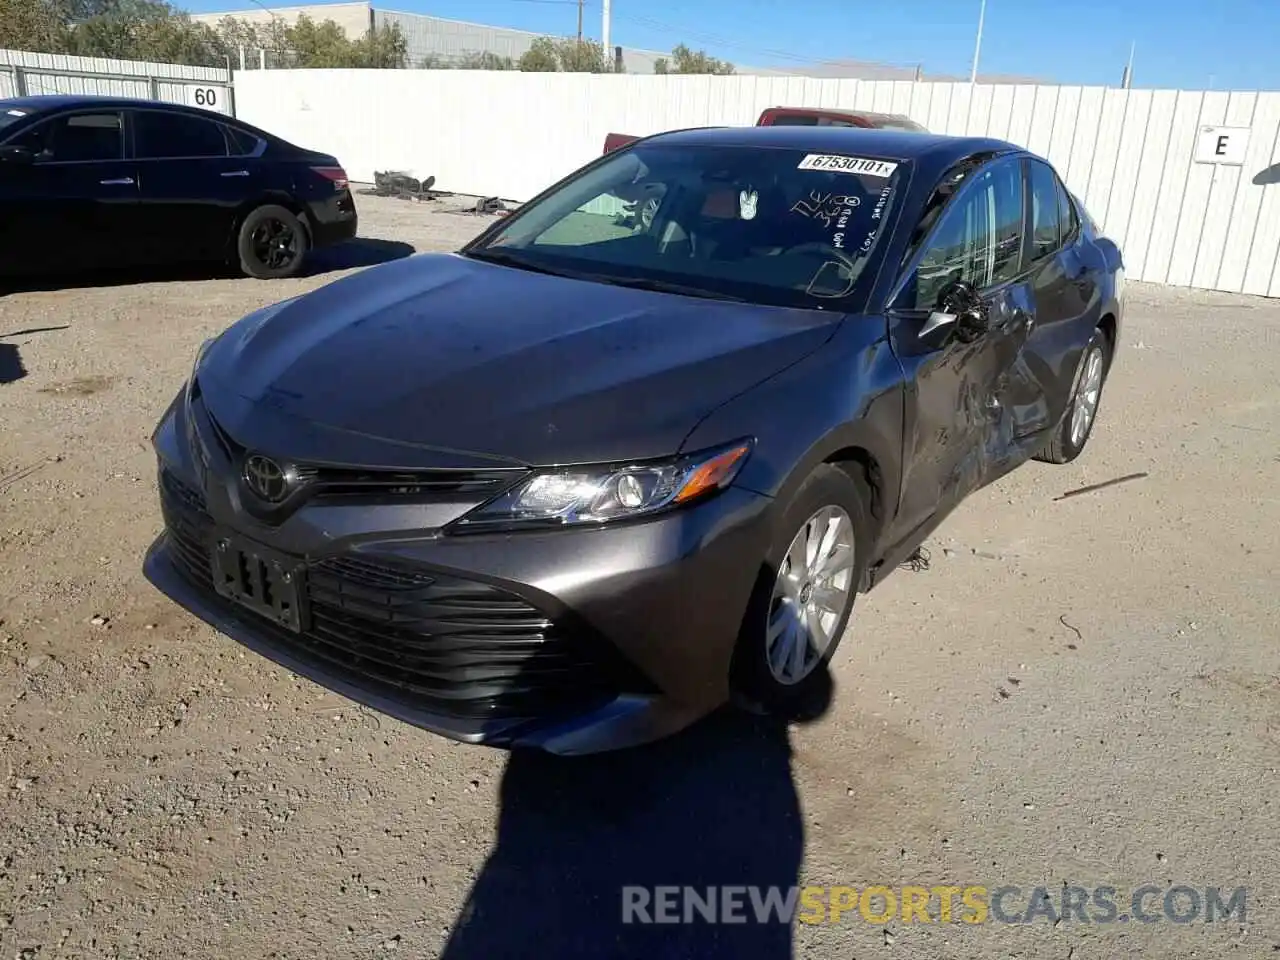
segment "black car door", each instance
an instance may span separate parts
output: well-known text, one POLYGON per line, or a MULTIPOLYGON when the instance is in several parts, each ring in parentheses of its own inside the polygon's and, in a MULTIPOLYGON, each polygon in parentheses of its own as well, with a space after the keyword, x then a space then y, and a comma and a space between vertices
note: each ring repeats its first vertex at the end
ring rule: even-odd
POLYGON ((1099 293, 1093 262, 1097 258, 1081 228, 1081 220, 1069 195, 1050 165, 1030 157, 1026 162, 1031 227, 1027 246, 1033 322, 1026 347, 1011 373, 1007 394, 1016 436, 1029 437, 1055 426, 1065 412, 1082 348, 1098 319, 1099 293))
POLYGON ((919 528, 940 519, 966 495, 1007 470, 1013 451, 1012 425, 1005 404, 1008 375, 1026 342, 1031 302, 1023 268, 1024 190, 1020 158, 997 159, 967 176, 926 235, 889 303, 890 338, 903 370, 907 387, 904 428, 903 473, 898 516, 888 542, 902 541, 919 528), (969 285, 980 322, 956 316, 946 301, 957 280, 969 285))
POLYGON ((151 255, 158 260, 220 260, 228 255, 236 212, 252 190, 257 189, 256 159, 235 155, 241 148, 222 123, 211 117, 159 108, 132 111, 133 147, 139 170, 141 212, 152 244, 151 255))
POLYGON ((122 113, 110 110, 88 110, 59 114, 15 132, 4 145, 22 148, 22 161, 11 158, 2 164, 0 174, 0 270, 17 274, 68 270, 128 263, 133 249, 130 244, 137 211, 137 177, 132 162, 125 159, 122 113))

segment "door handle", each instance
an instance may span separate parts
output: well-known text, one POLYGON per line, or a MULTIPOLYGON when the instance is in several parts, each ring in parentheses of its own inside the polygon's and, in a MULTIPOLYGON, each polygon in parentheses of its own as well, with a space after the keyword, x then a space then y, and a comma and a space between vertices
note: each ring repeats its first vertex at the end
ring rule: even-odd
POLYGON ((244 177, 249 176, 249 171, 245 170, 236 170, 238 171, 224 172, 219 175, 224 178, 237 177, 244 177))
POLYGON ((132 177, 123 177, 125 178, 105 179, 100 181, 100 185, 133 185, 135 181, 132 177))

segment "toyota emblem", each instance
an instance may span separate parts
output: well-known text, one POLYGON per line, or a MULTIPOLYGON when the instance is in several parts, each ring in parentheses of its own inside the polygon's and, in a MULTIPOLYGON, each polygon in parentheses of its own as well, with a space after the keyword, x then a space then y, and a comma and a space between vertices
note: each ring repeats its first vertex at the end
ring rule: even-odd
POLYGON ((261 500, 271 503, 279 503, 286 499, 290 491, 290 478, 282 466, 266 456, 254 454, 245 459, 243 473, 243 479, 249 491, 261 500))

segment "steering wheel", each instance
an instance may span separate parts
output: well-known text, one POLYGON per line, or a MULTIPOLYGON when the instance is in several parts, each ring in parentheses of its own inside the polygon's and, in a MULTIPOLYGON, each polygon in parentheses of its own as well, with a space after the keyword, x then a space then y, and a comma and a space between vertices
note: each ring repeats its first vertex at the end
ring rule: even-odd
POLYGON ((855 259, 846 252, 824 243, 809 241, 783 249, 785 254, 804 254, 811 253, 820 255, 829 261, 837 262, 847 268, 851 273, 855 271, 855 259))

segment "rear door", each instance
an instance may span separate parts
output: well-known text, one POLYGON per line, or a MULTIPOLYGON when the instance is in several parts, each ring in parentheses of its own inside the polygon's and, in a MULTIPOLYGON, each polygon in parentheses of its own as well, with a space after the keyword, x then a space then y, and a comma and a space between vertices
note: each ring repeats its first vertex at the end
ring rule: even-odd
POLYGON ((258 159, 242 155, 247 147, 219 121, 199 115, 161 109, 140 109, 132 111, 132 140, 140 178, 139 192, 150 256, 157 260, 218 261, 229 255, 232 230, 237 211, 257 187, 258 159))
POLYGON ((4 272, 22 273, 70 270, 127 263, 135 251, 133 239, 138 207, 137 178, 133 163, 125 159, 123 115, 119 110, 87 110, 59 114, 15 133, 5 144, 25 147, 35 156, 31 164, 6 163, 0 175, 0 254, 4 257, 4 272))
POLYGON ((890 336, 907 381, 902 480, 899 511, 889 542, 899 542, 932 520, 938 520, 967 495, 1001 473, 1007 464, 1013 440, 1004 401, 1008 375, 1025 342, 1031 301, 1023 267, 1024 211, 1023 167, 1019 157, 996 160, 968 175, 927 233, 889 304, 890 336), (988 315, 985 330, 944 325, 929 333, 930 318, 947 288, 955 280, 967 281, 977 290, 988 315))
POLYGON ((1017 437, 1028 437, 1056 425, 1064 413, 1080 351, 1088 338, 1083 331, 1096 325, 1097 285, 1089 265, 1089 251, 1084 248, 1080 220, 1068 193, 1051 167, 1040 160, 1028 158, 1026 164, 1031 227, 1026 253, 1029 268, 1028 279, 1032 296, 1032 324, 1026 345, 1010 375, 1007 396, 1017 437))

